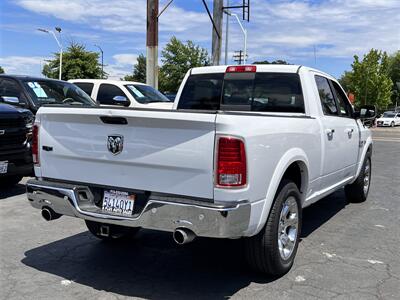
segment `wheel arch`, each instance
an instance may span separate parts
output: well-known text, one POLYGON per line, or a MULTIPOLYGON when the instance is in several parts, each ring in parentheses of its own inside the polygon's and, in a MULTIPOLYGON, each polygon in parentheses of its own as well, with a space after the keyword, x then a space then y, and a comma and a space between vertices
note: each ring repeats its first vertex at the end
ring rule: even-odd
POLYGON ((359 175, 361 171, 362 166, 365 158, 367 154, 372 154, 373 142, 371 137, 369 136, 366 140, 365 144, 362 150, 358 164, 357 171, 352 182, 351 183, 355 181, 359 175))
POLYGON ((265 197, 261 215, 255 231, 252 235, 258 233, 264 226, 267 220, 277 192, 280 184, 285 178, 293 181, 298 187, 301 194, 301 204, 303 205, 307 195, 309 180, 309 162, 307 156, 303 150, 299 148, 294 148, 287 151, 281 158, 276 167, 273 175, 267 188, 266 197, 265 197))

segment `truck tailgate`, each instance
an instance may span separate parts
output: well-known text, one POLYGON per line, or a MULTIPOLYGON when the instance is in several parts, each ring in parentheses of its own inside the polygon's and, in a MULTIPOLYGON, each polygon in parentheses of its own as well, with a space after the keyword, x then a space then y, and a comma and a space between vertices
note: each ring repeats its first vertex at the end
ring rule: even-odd
POLYGON ((201 113, 183 113, 175 111, 138 110, 107 108, 82 108, 44 107, 39 110, 40 126, 39 136, 40 146, 40 176, 55 179, 133 189, 213 199, 213 165, 215 130, 215 114, 201 113), (108 148, 108 136, 123 136, 123 151, 118 154, 113 154, 108 148), (124 118, 128 124, 108 124, 101 120, 108 116, 107 122, 124 118))

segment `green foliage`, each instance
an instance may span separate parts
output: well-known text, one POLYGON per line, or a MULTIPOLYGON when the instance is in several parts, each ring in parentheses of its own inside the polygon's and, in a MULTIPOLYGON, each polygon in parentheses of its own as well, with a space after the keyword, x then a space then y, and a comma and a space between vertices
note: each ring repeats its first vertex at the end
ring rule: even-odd
MULTIPOLYGON (((86 50, 84 45, 73 42, 71 42, 67 49, 63 54, 62 61, 62 80, 77 79, 77 78, 94 79, 104 78, 106 74, 102 74, 101 69, 101 65, 99 62, 99 53, 86 50)), ((58 79, 59 75, 59 53, 54 53, 54 58, 47 61, 42 70, 42 74, 49 78, 53 78, 58 79)))
POLYGON ((4 69, 0 66, 0 74, 4 74, 5 73, 4 69))
POLYGON ((180 84, 186 73, 190 68, 210 65, 210 60, 206 49, 197 46, 191 41, 183 43, 173 36, 169 42, 161 52, 162 56, 161 60, 163 64, 159 73, 159 89, 164 92, 177 92, 180 84))
POLYGON ((267 60, 263 60, 265 61, 256 61, 252 63, 255 64, 278 64, 289 65, 289 63, 284 60, 275 60, 271 62, 267 60))
POLYGON ((348 71, 345 71, 345 72, 338 81, 346 92, 352 92, 349 90, 349 86, 351 85, 351 75, 352 73, 348 71))
POLYGON ((392 90, 392 103, 395 104, 397 100, 398 106, 400 103, 400 51, 396 51, 393 55, 389 56, 389 76, 391 79, 393 83, 392 90))
POLYGON ((142 54, 140 54, 137 59, 137 63, 134 65, 133 70, 133 74, 131 75, 126 75, 123 79, 123 80, 128 81, 134 81, 144 83, 146 82, 146 57, 142 54))
POLYGON ((345 73, 340 80, 346 90, 353 93, 355 96, 355 106, 365 104, 375 105, 380 109, 385 109, 391 102, 391 91, 393 84, 389 76, 389 60, 386 52, 378 51, 380 50, 371 49, 369 53, 365 54, 361 61, 357 55, 354 56, 354 60, 352 64, 352 71, 345 73))

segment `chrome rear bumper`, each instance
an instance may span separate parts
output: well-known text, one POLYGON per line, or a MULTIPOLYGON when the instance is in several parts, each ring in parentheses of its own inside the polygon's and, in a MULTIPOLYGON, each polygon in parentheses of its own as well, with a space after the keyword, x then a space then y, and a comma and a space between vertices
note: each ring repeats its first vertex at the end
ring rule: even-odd
POLYGON ((150 196, 149 200, 139 215, 135 217, 129 217, 113 215, 105 213, 89 199, 84 199, 80 196, 82 191, 90 193, 90 189, 86 186, 81 186, 64 183, 57 183, 49 181, 29 180, 27 183, 27 196, 30 203, 34 208, 40 209, 48 207, 59 214, 76 217, 87 220, 110 224, 114 224, 131 227, 139 227, 172 232, 178 228, 187 228, 193 231, 197 236, 227 238, 236 238, 241 237, 248 228, 250 217, 251 206, 249 202, 245 201, 222 203, 205 203, 195 200, 190 203, 182 203, 179 198, 175 199, 171 198, 150 196))

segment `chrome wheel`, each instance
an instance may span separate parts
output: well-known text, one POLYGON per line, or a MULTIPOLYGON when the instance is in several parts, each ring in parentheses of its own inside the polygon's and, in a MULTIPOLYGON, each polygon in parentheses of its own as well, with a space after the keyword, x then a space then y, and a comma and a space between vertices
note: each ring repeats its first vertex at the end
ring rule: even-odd
POLYGON ((278 242, 279 252, 282 259, 287 260, 291 255, 296 245, 299 224, 298 207, 295 197, 291 196, 284 201, 280 215, 278 233, 278 242))
POLYGON ((364 195, 367 195, 369 188, 370 183, 371 167, 370 161, 368 158, 365 163, 364 174, 364 185, 363 187, 364 195))

